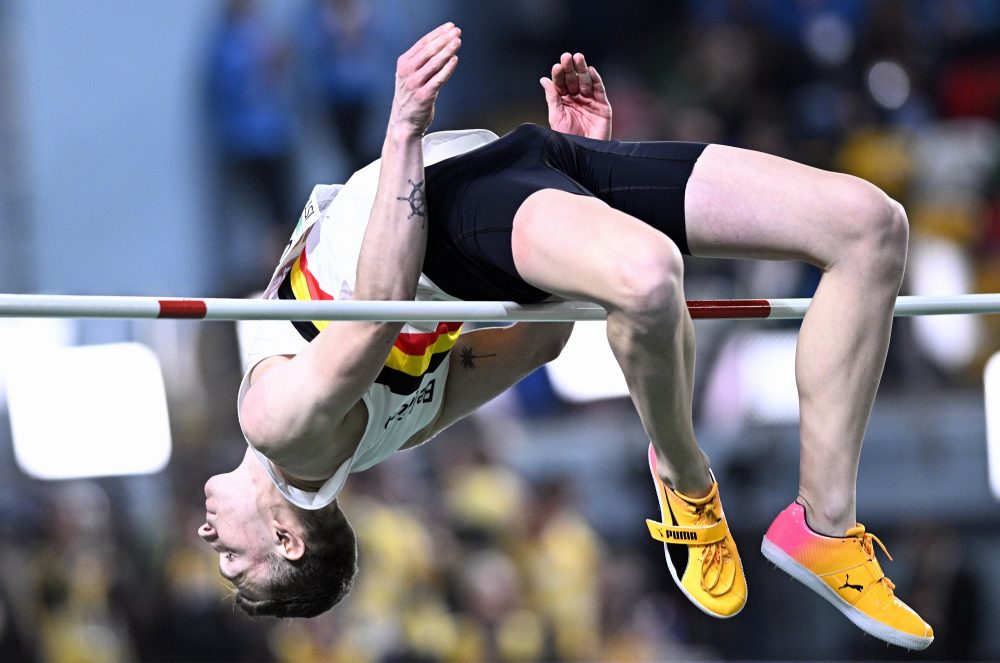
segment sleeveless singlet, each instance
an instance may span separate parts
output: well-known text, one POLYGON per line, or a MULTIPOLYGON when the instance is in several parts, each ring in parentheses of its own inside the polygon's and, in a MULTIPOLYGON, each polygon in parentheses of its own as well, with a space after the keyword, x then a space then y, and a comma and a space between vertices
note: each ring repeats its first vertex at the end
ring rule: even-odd
MULTIPOLYGON (((343 487, 349 473, 364 470, 380 462, 404 445, 412 436, 433 421, 440 409, 449 364, 448 355, 460 335, 461 322, 412 322, 404 326, 374 384, 361 396, 368 413, 367 426, 355 453, 315 493, 290 486, 270 461, 250 445, 280 491, 290 502, 306 509, 319 509, 332 503, 343 487)), ((308 300, 349 300, 353 296, 358 258, 377 187, 380 163, 376 161, 353 175, 345 185, 316 185, 263 297, 308 300)), ((250 370, 269 356, 296 354, 329 323, 319 322, 260 321, 248 352, 238 399, 238 408, 248 390, 250 370)), ((464 153, 496 140, 497 136, 487 130, 432 133, 423 139, 425 166, 464 153)), ((421 274, 415 299, 420 301, 453 299, 421 274)))

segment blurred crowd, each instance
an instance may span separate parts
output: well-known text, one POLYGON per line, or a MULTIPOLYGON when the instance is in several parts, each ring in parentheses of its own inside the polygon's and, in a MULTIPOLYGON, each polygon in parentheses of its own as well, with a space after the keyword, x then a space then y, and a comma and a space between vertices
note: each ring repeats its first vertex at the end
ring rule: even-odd
MULTIPOLYGON (((458 72, 441 100, 437 129, 485 126, 502 134, 524 121, 546 122, 537 79, 563 49, 583 50, 605 75, 615 112, 615 136, 622 140, 674 139, 725 143, 772 153, 822 168, 852 173, 871 181, 904 204, 910 217, 912 240, 905 293, 931 295, 1000 291, 1000 89, 999 6, 988 0, 711 0, 669 4, 638 2, 612 8, 598 0, 525 2, 433 3, 437 10, 465 27, 468 43, 458 72)), ((254 247, 254 260, 233 256, 221 281, 224 292, 241 296, 263 283, 315 178, 340 182, 378 155, 391 89, 392 64, 407 42, 398 12, 378 11, 386 3, 339 0, 308 2, 291 27, 275 22, 251 0, 227 2, 207 53, 207 125, 218 182, 219 222, 238 225, 217 248, 222 256, 247 242, 254 247)), ((1000 332, 995 319, 917 319, 905 329, 905 353, 920 355, 932 375, 949 379, 977 377, 1000 332)), ((722 287, 721 296, 808 296, 818 275, 806 266, 768 263, 693 263, 689 267, 689 290, 722 287)))
MULTIPOLYGON (((169 470, 153 477, 47 484, 26 480, 2 457, 4 491, 0 491, 0 661, 635 661, 739 658, 895 656, 846 627, 839 643, 763 626, 768 606, 741 624, 709 625, 671 586, 660 549, 644 537, 643 518, 655 515, 655 499, 644 494, 644 443, 624 400, 577 407, 562 403, 535 378, 493 412, 464 421, 425 448, 407 452, 352 478, 342 502, 359 535, 361 572, 345 604, 315 620, 251 620, 235 611, 214 557, 194 535, 204 513, 202 482, 213 472, 231 469, 243 452, 234 406, 240 367, 235 335, 227 324, 182 327, 185 351, 199 358, 197 375, 177 376, 168 382, 175 449, 169 470), (585 416, 606 414, 608 446, 623 440, 633 466, 598 483, 601 499, 625 505, 632 530, 592 518, 595 485, 552 462, 527 473, 514 457, 533 453, 513 442, 535 423, 585 416)), ((1000 4, 991 0, 701 0, 674 3, 543 0, 467 3, 456 0, 434 5, 467 30, 462 63, 443 100, 437 128, 487 127, 501 133, 524 121, 545 122, 539 78, 562 50, 582 50, 607 80, 620 140, 669 139, 729 143, 859 175, 905 204, 912 225, 906 294, 1000 292, 1000 4)), ((399 18, 364 0, 308 0, 292 26, 277 21, 253 0, 223 2, 205 59, 206 123, 221 209, 245 209, 260 222, 233 228, 249 241, 254 258, 232 274, 225 294, 244 294, 263 285, 311 184, 308 154, 322 153, 329 181, 340 181, 377 155, 394 57, 406 47, 399 18)), ((1000 318, 989 316, 905 321, 898 324, 882 391, 906 394, 921 389, 963 389, 980 382, 984 360, 1000 349, 1000 318)), ((937 547, 914 560, 949 583, 912 598, 939 618, 932 659, 1000 658, 1000 646, 987 640, 988 617, 978 617, 968 571, 940 561, 960 558, 943 541, 912 530, 898 538, 937 547)), ((690 261, 688 291, 708 297, 809 297, 819 275, 798 264, 690 261)), ((753 557, 757 531, 747 533, 744 557, 753 557)), ((711 358, 718 342, 709 334, 700 352, 711 358)))

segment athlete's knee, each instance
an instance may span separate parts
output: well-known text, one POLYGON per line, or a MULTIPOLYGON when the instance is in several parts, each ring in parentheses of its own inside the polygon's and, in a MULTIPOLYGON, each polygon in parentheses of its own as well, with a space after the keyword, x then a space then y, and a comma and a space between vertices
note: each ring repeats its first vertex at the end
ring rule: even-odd
POLYGON ((678 302, 683 299, 683 258, 677 246, 664 236, 661 241, 647 242, 632 247, 615 266, 613 288, 616 298, 610 305, 633 318, 657 319, 676 314, 678 302))
POLYGON ((901 204, 879 191, 878 199, 871 211, 868 228, 864 236, 862 252, 873 274, 887 287, 896 292, 901 284, 905 267, 908 244, 908 218, 901 204))
POLYGON ((856 178, 851 178, 845 192, 843 209, 838 210, 838 245, 842 254, 841 258, 852 264, 852 269, 862 266, 866 272, 875 272, 887 282, 901 280, 905 265, 908 242, 908 219, 903 207, 874 185, 856 178))
POLYGON ((886 261, 901 282, 904 272, 909 241, 909 224, 907 215, 904 207, 894 199, 888 198, 889 209, 881 225, 882 229, 882 235, 880 239, 880 245, 886 261))

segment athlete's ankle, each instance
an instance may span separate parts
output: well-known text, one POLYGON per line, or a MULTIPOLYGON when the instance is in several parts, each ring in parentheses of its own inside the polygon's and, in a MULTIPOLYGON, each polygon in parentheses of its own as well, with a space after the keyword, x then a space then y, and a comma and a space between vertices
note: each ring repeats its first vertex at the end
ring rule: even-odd
POLYGON ((812 502, 800 492, 795 501, 803 506, 805 520, 808 527, 818 534, 833 537, 843 537, 847 530, 856 525, 856 514, 852 502, 851 509, 845 506, 835 507, 829 502, 820 503, 812 502))
POLYGON ((709 495, 715 482, 706 458, 702 458, 702 462, 697 462, 681 468, 673 467, 665 468, 661 466, 659 474, 661 479, 674 491, 684 496, 697 499, 709 495))

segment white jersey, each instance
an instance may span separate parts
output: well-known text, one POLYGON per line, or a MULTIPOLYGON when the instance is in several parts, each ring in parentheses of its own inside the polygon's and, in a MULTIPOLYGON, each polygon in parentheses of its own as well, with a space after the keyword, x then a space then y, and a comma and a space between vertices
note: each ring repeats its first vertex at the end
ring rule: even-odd
MULTIPOLYGON (((449 364, 448 355, 460 335, 461 322, 416 322, 405 324, 374 384, 361 396, 369 414, 366 429, 354 455, 316 492, 302 490, 288 484, 267 458, 254 449, 280 491, 294 504, 307 509, 318 509, 332 503, 343 487, 349 473, 364 470, 385 459, 435 419, 440 409, 449 364)), ((378 183, 380 162, 376 161, 353 175, 345 185, 316 185, 263 298, 282 298, 304 300, 350 300, 353 296, 358 258, 378 183)), ((321 321, 311 322, 262 321, 246 357, 246 368, 238 399, 240 405, 247 390, 250 370, 268 356, 296 354, 329 323, 321 321)), ((497 139, 496 135, 486 130, 431 133, 423 139, 425 166, 464 153, 497 139)), ((422 274, 418 283, 416 301, 452 299, 422 274)))

